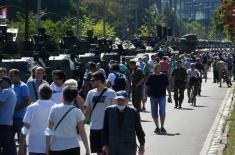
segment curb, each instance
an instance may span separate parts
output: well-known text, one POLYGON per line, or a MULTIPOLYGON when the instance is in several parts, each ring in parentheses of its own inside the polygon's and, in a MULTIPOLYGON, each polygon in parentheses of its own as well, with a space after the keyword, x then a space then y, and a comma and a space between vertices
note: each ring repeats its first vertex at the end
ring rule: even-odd
POLYGON ((227 135, 226 130, 228 133, 229 127, 229 123, 228 125, 227 118, 229 117, 232 107, 233 103, 234 105, 233 98, 234 94, 232 93, 233 89, 230 88, 227 92, 227 93, 223 102, 216 116, 216 118, 211 128, 204 144, 200 153, 200 155, 216 155, 220 154, 223 149, 226 148, 227 144, 227 135), (226 126, 225 131, 224 128, 225 124, 226 126))
POLYGON ((229 127, 230 122, 227 122, 225 130, 222 136, 222 141, 221 139, 220 147, 217 154, 219 155, 223 155, 223 151, 227 148, 228 141, 228 137, 229 127))

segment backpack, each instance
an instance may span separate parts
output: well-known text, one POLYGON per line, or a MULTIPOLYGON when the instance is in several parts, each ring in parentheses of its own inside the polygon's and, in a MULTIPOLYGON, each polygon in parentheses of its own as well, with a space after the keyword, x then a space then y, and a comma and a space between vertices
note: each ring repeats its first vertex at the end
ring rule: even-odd
POLYGON ((126 80, 124 76, 124 75, 119 73, 119 74, 114 72, 114 73, 116 77, 114 83, 113 87, 112 85, 113 91, 114 89, 117 93, 117 91, 125 90, 126 88, 126 80))

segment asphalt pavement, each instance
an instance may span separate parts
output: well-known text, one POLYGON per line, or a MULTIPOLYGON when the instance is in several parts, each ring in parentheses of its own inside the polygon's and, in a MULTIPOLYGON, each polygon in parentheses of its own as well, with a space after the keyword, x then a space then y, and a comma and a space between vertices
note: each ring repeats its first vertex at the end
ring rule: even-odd
MULTIPOLYGON (((225 83, 221 89, 218 84, 212 83, 212 72, 209 72, 208 78, 207 82, 203 81, 202 88, 202 92, 200 97, 197 97, 197 107, 194 107, 187 103, 188 99, 185 90, 185 99, 181 109, 174 109, 174 103, 167 103, 167 113, 165 127, 168 133, 165 135, 158 135, 154 134, 155 126, 153 121, 151 117, 149 99, 146 105, 147 105, 147 111, 141 114, 142 123, 146 136, 146 144, 145 146, 146 150, 145 155, 199 155, 209 132, 221 105, 224 100, 228 100, 225 97, 227 93, 228 89, 225 83)), ((85 152, 82 146, 82 154, 85 152)), ((86 127, 88 132, 90 130, 86 127)))
POLYGON ((185 99, 181 110, 177 109, 174 109, 174 103, 168 103, 167 108, 167 114, 165 127, 169 134, 163 135, 157 135, 153 133, 155 127, 153 122, 151 119, 150 113, 142 113, 142 119, 146 122, 142 122, 142 124, 146 134, 146 155, 199 155, 209 132, 221 105, 224 100, 228 100, 225 97, 227 93, 228 89, 225 83, 222 88, 219 88, 219 85, 212 83, 212 72, 209 73, 209 78, 206 83, 203 80, 201 97, 197 97, 197 107, 194 107, 187 103, 188 99, 185 90, 185 99))

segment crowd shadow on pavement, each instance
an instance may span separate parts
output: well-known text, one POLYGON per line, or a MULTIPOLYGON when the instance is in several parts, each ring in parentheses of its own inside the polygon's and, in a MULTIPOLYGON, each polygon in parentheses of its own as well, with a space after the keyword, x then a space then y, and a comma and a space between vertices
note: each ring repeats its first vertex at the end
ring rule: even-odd
POLYGON ((196 110, 193 108, 180 108, 182 109, 177 109, 180 110, 196 110))
POLYGON ((180 136, 180 133, 161 133, 157 134, 155 133, 152 135, 165 136, 180 136))
POLYGON ((208 106, 205 106, 197 105, 194 107, 199 108, 208 108, 208 106))
POLYGON ((141 122, 144 122, 149 123, 147 122, 152 122, 154 121, 146 120, 141 120, 141 122))
POLYGON ((196 97, 202 98, 206 97, 210 97, 212 96, 200 95, 202 96, 198 96, 196 97))
POLYGON ((141 111, 141 113, 152 113, 149 111, 141 111))

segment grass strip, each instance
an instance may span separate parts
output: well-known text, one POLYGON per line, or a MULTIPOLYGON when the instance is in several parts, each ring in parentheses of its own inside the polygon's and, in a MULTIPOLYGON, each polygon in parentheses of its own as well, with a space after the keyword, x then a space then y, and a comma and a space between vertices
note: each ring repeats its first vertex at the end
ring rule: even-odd
MULTIPOLYGON (((233 106, 233 110, 228 120, 226 120, 230 122, 229 127, 228 139, 228 143, 227 147, 224 151, 223 155, 235 155, 235 105, 233 106)), ((235 89, 233 89, 233 92, 235 92, 235 89)))

